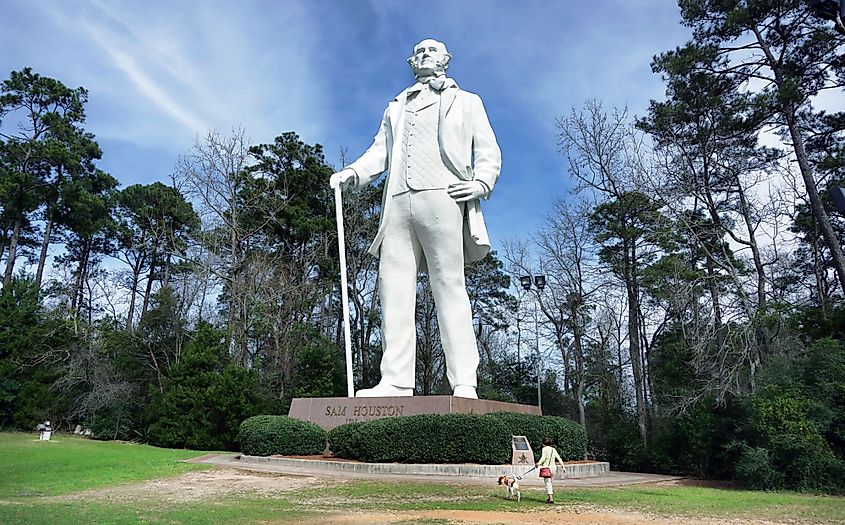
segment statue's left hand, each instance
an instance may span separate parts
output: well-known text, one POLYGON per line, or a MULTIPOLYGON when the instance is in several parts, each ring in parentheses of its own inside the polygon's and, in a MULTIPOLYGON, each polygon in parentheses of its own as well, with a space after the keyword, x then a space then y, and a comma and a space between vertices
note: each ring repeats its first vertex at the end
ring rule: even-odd
POLYGON ((481 181, 462 181, 450 185, 447 189, 447 193, 457 202, 463 202, 484 197, 487 193, 487 188, 481 181))

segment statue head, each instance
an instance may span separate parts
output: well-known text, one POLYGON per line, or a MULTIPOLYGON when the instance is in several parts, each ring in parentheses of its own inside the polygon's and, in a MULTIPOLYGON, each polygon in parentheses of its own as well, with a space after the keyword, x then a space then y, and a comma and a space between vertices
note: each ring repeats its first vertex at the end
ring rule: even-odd
POLYGON ((441 75, 446 72, 451 56, 448 52, 444 43, 431 39, 426 39, 415 45, 412 54, 407 60, 413 71, 415 78, 441 75))

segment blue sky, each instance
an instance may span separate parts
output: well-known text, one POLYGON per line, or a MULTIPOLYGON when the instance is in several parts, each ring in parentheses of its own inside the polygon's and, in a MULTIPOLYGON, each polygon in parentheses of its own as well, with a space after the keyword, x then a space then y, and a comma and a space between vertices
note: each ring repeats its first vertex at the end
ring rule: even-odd
POLYGON ((449 73, 461 87, 482 96, 503 153, 503 171, 485 213, 495 250, 506 237, 522 235, 538 227, 556 199, 566 198, 571 184, 556 143, 555 118, 591 99, 601 99, 607 107, 627 105, 634 114, 642 114, 650 99, 663 97, 663 83, 649 68, 652 55, 682 45, 689 37, 673 0, 614 0, 502 1, 464 0, 415 2, 380 0, 107 1, 1 0, 0 5, 0 77, 26 66, 73 87, 84 86, 89 90, 87 129, 95 134, 105 154, 99 166, 127 184, 167 181, 179 154, 189 150, 195 138, 214 128, 226 132, 242 126, 253 143, 268 142, 284 131, 296 131, 306 142, 323 144, 328 162, 339 168, 341 147, 354 159, 367 148, 387 102, 413 81, 405 60, 418 40, 429 37, 444 40, 453 56, 449 73))

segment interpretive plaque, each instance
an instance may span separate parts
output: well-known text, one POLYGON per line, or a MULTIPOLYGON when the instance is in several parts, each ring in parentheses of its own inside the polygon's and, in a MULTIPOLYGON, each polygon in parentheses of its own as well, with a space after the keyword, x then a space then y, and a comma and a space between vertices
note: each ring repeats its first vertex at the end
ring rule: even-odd
POLYGON ((528 440, 525 436, 512 436, 512 465, 520 465, 529 466, 534 465, 534 458, 533 451, 528 440))

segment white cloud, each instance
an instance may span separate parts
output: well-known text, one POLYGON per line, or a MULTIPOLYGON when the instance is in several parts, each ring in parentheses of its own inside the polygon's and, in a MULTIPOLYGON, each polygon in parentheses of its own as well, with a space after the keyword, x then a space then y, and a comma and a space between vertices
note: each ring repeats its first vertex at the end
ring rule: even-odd
POLYGON ((134 57, 124 49, 125 45, 110 34, 84 21, 80 23, 91 37, 112 59, 116 67, 124 72, 139 94, 145 97, 164 113, 183 126, 188 133, 197 133, 209 127, 203 117, 194 113, 172 97, 167 90, 151 76, 147 74, 134 57))
POLYGON ((314 22, 298 3, 218 2, 113 2, 97 0, 75 3, 45 0, 31 5, 11 0, 14 8, 6 37, 0 36, 0 44, 7 42, 19 49, 0 60, 0 66, 6 65, 12 55, 26 63, 9 65, 9 70, 31 65, 36 72, 57 78, 69 85, 83 85, 89 90, 88 127, 100 137, 175 152, 185 151, 196 135, 202 136, 210 128, 229 130, 241 126, 258 141, 269 141, 281 131, 296 130, 316 141, 329 120, 324 109, 324 80, 312 58, 315 52, 314 22), (43 39, 24 39, 27 34, 45 35, 43 39))

